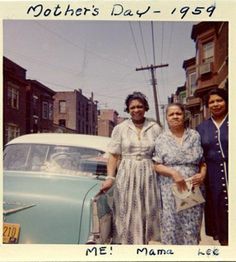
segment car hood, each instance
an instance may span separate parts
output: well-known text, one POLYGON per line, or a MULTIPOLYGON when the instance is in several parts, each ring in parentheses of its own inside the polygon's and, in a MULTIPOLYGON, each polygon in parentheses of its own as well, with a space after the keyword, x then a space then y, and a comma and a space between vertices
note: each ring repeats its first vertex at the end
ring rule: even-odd
POLYGON ((20 234, 19 243, 29 243, 54 244, 58 243, 65 244, 86 243, 90 228, 90 201, 96 195, 99 190, 101 181, 94 176, 87 177, 85 176, 75 176, 55 174, 49 174, 37 172, 4 171, 4 222, 20 224, 20 234))

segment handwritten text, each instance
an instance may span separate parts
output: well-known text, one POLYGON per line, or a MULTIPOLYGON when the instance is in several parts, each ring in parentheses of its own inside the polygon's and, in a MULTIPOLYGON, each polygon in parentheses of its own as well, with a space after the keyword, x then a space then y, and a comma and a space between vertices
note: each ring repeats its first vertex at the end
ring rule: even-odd
MULTIPOLYGON (((169 8, 162 10, 155 8, 155 9, 150 5, 140 8, 131 8, 128 4, 124 5, 124 4, 117 3, 112 5, 112 8, 108 11, 107 15, 113 17, 126 17, 141 18, 145 18, 149 15, 152 15, 152 18, 158 18, 158 15, 162 14, 175 16, 173 17, 183 19, 191 15, 198 16, 202 15, 206 15, 212 17, 216 9, 216 5, 204 6, 183 6, 179 8, 175 7, 169 8)), ((57 4, 53 7, 47 7, 42 4, 37 4, 29 6, 26 13, 35 17, 70 17, 89 16, 95 17, 99 16, 101 12, 99 7, 94 5, 86 6, 77 6, 70 4, 65 5, 67 6, 62 6, 59 4, 57 4)))

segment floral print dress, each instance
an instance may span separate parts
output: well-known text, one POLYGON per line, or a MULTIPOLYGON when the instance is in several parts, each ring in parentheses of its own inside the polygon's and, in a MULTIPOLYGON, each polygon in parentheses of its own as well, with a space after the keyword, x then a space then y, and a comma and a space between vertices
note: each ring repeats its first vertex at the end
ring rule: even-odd
MULTIPOLYGON (((203 209, 203 205, 199 205, 180 211, 177 214, 176 209, 175 202, 171 187, 174 182, 172 178, 160 174, 158 177, 160 182, 161 198, 162 204, 161 227, 161 241, 163 244, 182 245, 191 245, 198 244, 200 240, 200 232, 202 220, 203 209)), ((169 130, 163 133, 157 138, 155 146, 155 154, 154 161, 158 163, 172 168, 180 172, 180 173, 184 178, 188 178, 196 174, 199 170, 199 164, 202 158, 203 152, 201 146, 199 133, 192 129, 186 129, 183 136, 182 144, 178 143, 169 130)))
POLYGON ((118 154, 122 157, 119 165, 114 186, 114 202, 113 206, 114 218, 114 234, 113 243, 128 244, 146 244, 152 239, 158 240, 160 236, 160 228, 159 219, 160 203, 159 188, 157 184, 157 174, 154 172, 152 159, 154 150, 154 144, 157 137, 160 133, 161 129, 158 124, 153 121, 146 119, 140 134, 139 135, 132 121, 129 119, 116 126, 113 131, 111 142, 109 146, 109 152, 113 154, 118 154))

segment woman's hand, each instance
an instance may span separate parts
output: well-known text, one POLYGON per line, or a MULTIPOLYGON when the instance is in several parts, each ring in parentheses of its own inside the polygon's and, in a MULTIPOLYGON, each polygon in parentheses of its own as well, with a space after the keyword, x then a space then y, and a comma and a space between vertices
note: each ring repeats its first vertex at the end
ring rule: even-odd
POLYGON ((109 154, 109 156, 107 166, 107 175, 106 179, 102 184, 100 191, 105 192, 112 187, 113 183, 115 179, 116 170, 119 163, 120 157, 120 155, 114 154, 109 154))
POLYGON ((206 176, 207 168, 207 167, 206 163, 202 162, 201 164, 200 162, 199 168, 199 172, 197 173, 193 176, 192 177, 192 185, 195 186, 199 186, 203 183, 206 176))
POLYGON ((181 174, 177 171, 174 171, 172 175, 172 177, 177 186, 178 191, 180 192, 184 191, 188 189, 185 181, 181 174))
POLYGON ((102 184, 100 191, 105 192, 111 188, 113 184, 113 179, 111 178, 109 178, 105 180, 102 184))
POLYGON ((179 172, 172 168, 168 166, 162 165, 164 164, 155 163, 154 166, 155 171, 159 173, 161 175, 167 176, 172 178, 176 184, 177 186, 178 191, 182 192, 183 191, 187 190, 187 186, 185 181, 181 174, 179 172))
POLYGON ((192 185, 195 186, 200 186, 204 181, 206 175, 203 173, 196 173, 195 175, 191 177, 192 179, 192 185))

